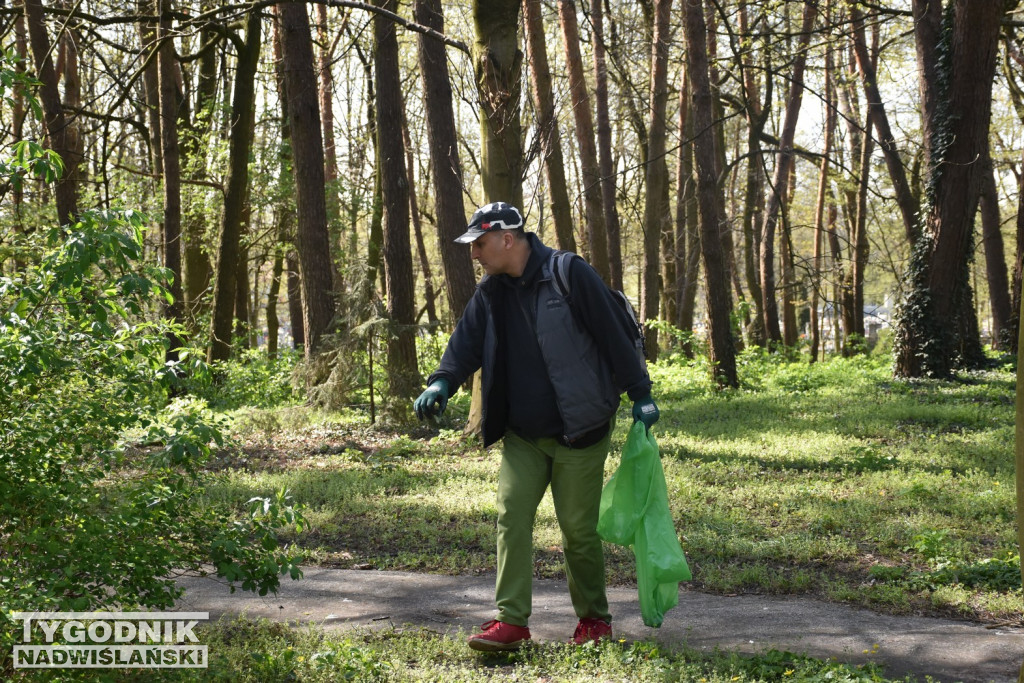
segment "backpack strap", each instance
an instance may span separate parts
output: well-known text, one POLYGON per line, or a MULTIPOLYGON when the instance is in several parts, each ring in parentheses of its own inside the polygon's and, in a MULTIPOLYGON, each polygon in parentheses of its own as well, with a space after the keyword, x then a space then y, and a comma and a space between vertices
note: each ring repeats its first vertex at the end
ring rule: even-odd
POLYGON ((571 262, 575 254, 571 252, 560 250, 553 250, 551 258, 551 269, 553 280, 553 284, 557 293, 571 303, 572 301, 569 274, 569 269, 571 262))

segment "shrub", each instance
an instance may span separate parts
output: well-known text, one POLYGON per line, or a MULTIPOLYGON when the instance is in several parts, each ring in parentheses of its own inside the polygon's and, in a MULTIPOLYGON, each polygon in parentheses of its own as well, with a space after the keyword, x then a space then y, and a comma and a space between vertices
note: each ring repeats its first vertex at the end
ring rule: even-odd
MULTIPOLYGON (((206 477, 201 468, 214 446, 222 444, 221 427, 200 400, 166 402, 181 373, 181 364, 164 361, 172 325, 150 319, 158 302, 169 300, 167 270, 143 264, 143 216, 135 212, 85 212, 76 223, 48 231, 44 255, 14 275, 0 278, 0 384, 5 390, 0 406, 0 652, 9 655, 10 612, 22 610, 86 611, 104 607, 170 607, 180 594, 171 572, 210 563, 229 581, 264 594, 278 587, 280 574, 300 575, 293 554, 279 547, 276 529, 286 524, 303 524, 283 491, 274 498, 251 500, 249 514, 241 520, 201 502, 206 477)), ((193 374, 202 375, 205 368, 185 355, 193 374)))
POLYGON ((191 395, 204 399, 212 408, 222 411, 237 409, 242 407, 269 408, 292 404, 298 401, 299 395, 294 386, 292 376, 300 355, 296 350, 281 350, 276 358, 268 358, 264 351, 257 349, 244 349, 237 357, 213 364, 210 373, 200 373, 190 376, 182 386, 191 395))

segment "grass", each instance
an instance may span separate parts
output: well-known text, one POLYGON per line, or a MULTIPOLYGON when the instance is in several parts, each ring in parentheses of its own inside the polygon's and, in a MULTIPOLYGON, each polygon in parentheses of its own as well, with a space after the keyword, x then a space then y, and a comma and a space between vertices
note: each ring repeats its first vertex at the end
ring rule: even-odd
MULTIPOLYGON (((805 595, 893 612, 955 616, 989 622, 1020 622, 1022 597, 1015 531, 1013 432, 1014 373, 1009 367, 960 377, 957 382, 892 380, 886 359, 838 359, 812 366, 748 352, 740 358, 741 389, 721 392, 712 389, 704 362, 671 357, 651 368, 662 419, 654 429, 661 447, 673 516, 694 575, 689 588, 728 594, 748 592, 805 595)), ((242 510, 248 500, 286 487, 304 508, 309 527, 300 534, 284 532, 312 564, 462 574, 493 571, 497 451, 487 452, 460 433, 469 398, 457 394, 440 426, 369 427, 363 410, 326 414, 298 406, 238 408, 229 413, 235 445, 217 455, 209 502, 242 510)), ((463 635, 404 629, 337 633, 240 619, 209 626, 199 641, 209 646, 210 668, 200 675, 184 670, 60 673, 69 680, 394 681, 556 680, 561 681, 886 681, 878 666, 856 667, 773 650, 753 657, 665 648, 652 642, 616 642, 578 649, 550 643, 510 655, 482 656, 466 648, 463 635)), ((559 533, 549 495, 539 509, 535 539, 536 576, 563 578, 559 533)), ((609 544, 606 559, 611 584, 635 583, 632 552, 609 544)), ((621 449, 629 420, 624 405, 614 438, 613 454, 621 449)), ((619 460, 614 454, 606 466, 609 477, 619 460)))
MULTIPOLYGON (((1014 374, 1007 368, 964 376, 955 382, 893 380, 886 359, 837 359, 812 366, 750 352, 740 358, 742 389, 717 393, 710 385, 703 363, 671 358, 651 368, 662 417, 655 430, 662 452, 674 518, 694 574, 693 588, 724 593, 756 592, 802 594, 897 612, 923 612, 992 621, 1019 619, 1021 594, 1016 548, 1012 449, 1014 374)), ((466 396, 457 395, 441 428, 420 426, 403 430, 366 427, 364 414, 325 415, 294 408, 235 413, 241 447, 221 457, 222 476, 210 494, 217 503, 240 506, 248 499, 285 486, 305 508, 310 529, 291 540, 307 551, 311 564, 449 573, 475 573, 494 570, 494 491, 499 452, 486 452, 460 434, 460 420, 467 412, 466 396)), ((537 576, 562 578, 560 537, 549 495, 538 513, 535 544, 537 576)), ((635 581, 632 556, 626 549, 607 545, 609 581, 623 585, 635 581)), ((624 405, 612 452, 620 450, 629 422, 624 405)), ((609 477, 619 459, 613 454, 606 468, 609 477)))
POLYGON ((464 633, 447 636, 423 629, 401 629, 329 632, 314 628, 293 628, 277 623, 240 618, 213 625, 196 634, 211 652, 208 670, 81 671, 20 672, 18 680, 215 681, 270 683, 281 681, 413 681, 476 682, 514 680, 579 682, 606 681, 688 681, 696 683, 741 683, 759 681, 883 682, 888 680, 875 664, 853 666, 832 661, 822 661, 787 652, 769 651, 750 658, 721 652, 706 654, 684 649, 671 649, 649 642, 614 642, 582 647, 557 644, 534 645, 517 652, 486 655, 472 652, 464 643, 464 633))

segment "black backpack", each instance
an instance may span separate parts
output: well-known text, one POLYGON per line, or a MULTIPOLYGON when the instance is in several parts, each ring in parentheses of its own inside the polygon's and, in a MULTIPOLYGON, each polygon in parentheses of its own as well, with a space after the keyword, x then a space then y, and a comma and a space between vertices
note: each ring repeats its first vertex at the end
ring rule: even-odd
MULTIPOLYGON (((639 320, 631 303, 623 291, 608 289, 617 305, 616 310, 619 322, 633 343, 642 364, 646 363, 647 356, 646 343, 643 327, 639 320)), ((553 250, 550 266, 553 277, 553 282, 556 292, 566 300, 576 316, 576 313, 569 284, 569 268, 572 260, 577 254, 561 250, 553 250)))

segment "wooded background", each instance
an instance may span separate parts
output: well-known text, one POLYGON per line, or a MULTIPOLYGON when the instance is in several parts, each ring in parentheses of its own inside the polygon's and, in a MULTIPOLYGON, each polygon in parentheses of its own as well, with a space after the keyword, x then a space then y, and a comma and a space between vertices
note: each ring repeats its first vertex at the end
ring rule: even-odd
POLYGON ((7 57, 38 80, 38 117, 17 87, 0 104, 3 150, 21 140, 43 140, 64 159, 65 173, 55 186, 32 180, 0 186, 0 271, 13 276, 33 258, 35 236, 57 222, 72 223, 84 208, 133 208, 151 217, 150 258, 172 271, 174 301, 154 313, 184 324, 168 347, 199 346, 213 362, 259 346, 272 356, 287 342, 305 350, 308 387, 344 383, 351 349, 381 343, 390 398, 409 399, 421 386, 415 342, 422 330, 450 330, 476 285, 468 249, 452 243, 477 205, 500 199, 523 207, 528 226, 550 244, 584 254, 611 287, 626 290, 647 323, 651 361, 668 348, 709 355, 719 384, 736 385, 736 352, 749 344, 819 360, 827 353, 858 354, 869 342, 864 311, 879 308, 892 329, 895 375, 944 377, 984 363, 983 345, 1016 351, 1024 224, 1022 25, 1016 2, 913 0, 895 2, 692 0, 526 0, 220 3, 140 0, 136 3, 25 0, 0 9, 0 42, 7 57))

